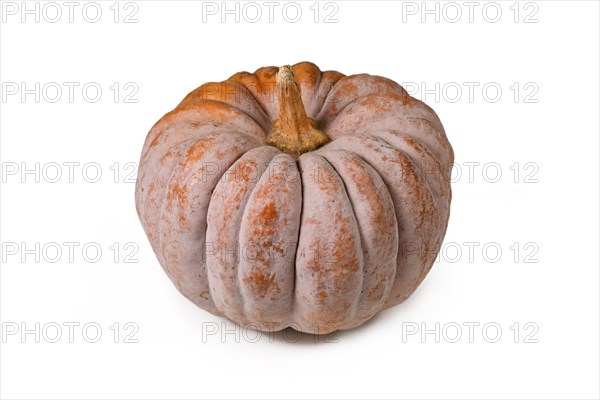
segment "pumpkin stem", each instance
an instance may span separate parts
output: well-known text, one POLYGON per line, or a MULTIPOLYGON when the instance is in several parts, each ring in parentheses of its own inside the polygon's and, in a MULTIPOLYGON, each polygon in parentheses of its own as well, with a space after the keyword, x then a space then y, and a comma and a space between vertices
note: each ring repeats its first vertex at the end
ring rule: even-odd
POLYGON ((307 116, 301 97, 300 87, 295 80, 291 67, 289 65, 280 67, 276 75, 277 93, 280 108, 278 117, 274 122, 271 131, 268 136, 266 143, 279 149, 282 151, 296 156, 314 150, 330 141, 328 136, 316 128, 316 121, 307 116))

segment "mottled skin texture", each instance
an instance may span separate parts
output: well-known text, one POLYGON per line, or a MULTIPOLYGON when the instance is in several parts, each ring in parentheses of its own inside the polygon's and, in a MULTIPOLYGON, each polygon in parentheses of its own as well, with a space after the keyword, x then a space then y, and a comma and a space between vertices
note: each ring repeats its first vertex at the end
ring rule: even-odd
POLYGON ((422 102, 409 96, 401 86, 386 78, 364 74, 345 76, 337 71, 321 71, 313 63, 303 62, 291 67, 307 114, 332 141, 317 149, 300 155, 288 154, 265 144, 279 110, 275 79, 278 67, 261 68, 254 73, 240 72, 223 82, 206 84, 191 92, 176 108, 158 121, 148 134, 141 157, 136 194, 136 209, 157 258, 179 291, 201 308, 249 327, 265 330, 279 330, 291 326, 301 331, 323 333, 359 326, 383 309, 399 304, 410 296, 429 271, 440 248, 447 227, 451 195, 449 175, 454 156, 441 123, 434 111, 422 102))

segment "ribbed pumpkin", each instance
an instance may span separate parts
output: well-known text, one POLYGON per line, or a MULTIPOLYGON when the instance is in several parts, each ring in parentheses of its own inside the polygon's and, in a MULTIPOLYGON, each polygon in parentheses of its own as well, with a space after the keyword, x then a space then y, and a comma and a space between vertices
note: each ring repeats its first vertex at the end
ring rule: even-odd
POLYGON ((137 212, 157 258, 179 291, 199 307, 248 327, 269 331, 292 327, 303 332, 322 333, 359 326, 380 311, 405 301, 425 277, 438 254, 448 222, 451 193, 449 175, 454 155, 439 118, 430 107, 410 96, 400 85, 384 77, 362 74, 347 76, 335 71, 321 71, 313 63, 303 62, 293 66, 260 68, 255 73, 241 72, 220 83, 206 83, 192 92, 173 110, 160 119, 150 131, 143 146, 136 189, 137 212))

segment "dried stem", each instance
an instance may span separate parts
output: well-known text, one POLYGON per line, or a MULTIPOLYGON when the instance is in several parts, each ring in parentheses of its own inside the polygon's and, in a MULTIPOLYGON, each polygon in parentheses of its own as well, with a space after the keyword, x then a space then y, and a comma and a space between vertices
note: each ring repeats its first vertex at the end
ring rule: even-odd
POLYGON ((296 81, 290 66, 284 66, 279 68, 276 76, 277 92, 280 107, 278 119, 274 121, 272 129, 267 139, 267 144, 276 147, 282 151, 296 156, 314 150, 330 141, 327 135, 317 129, 315 121, 307 116, 301 97, 300 87, 296 81))

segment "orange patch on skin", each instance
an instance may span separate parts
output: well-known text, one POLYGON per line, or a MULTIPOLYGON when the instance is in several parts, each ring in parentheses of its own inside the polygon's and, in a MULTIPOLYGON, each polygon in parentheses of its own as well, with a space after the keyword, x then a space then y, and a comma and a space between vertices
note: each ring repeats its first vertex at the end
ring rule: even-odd
POLYGON ((203 140, 198 142, 194 145, 189 148, 186 154, 187 161, 191 163, 197 162, 197 161, 201 159, 204 154, 204 152, 208 146, 208 145, 207 141, 203 140))
POLYGON ((379 228, 379 233, 385 232, 393 222, 392 220, 384 216, 384 211, 380 202, 376 187, 371 179, 359 179, 358 170, 359 172, 362 166, 358 159, 353 158, 349 161, 349 165, 352 169, 354 173, 351 176, 352 182, 362 196, 367 197, 367 203, 373 205, 371 211, 372 212, 371 217, 375 226, 379 228))
POLYGON ((258 166, 257 163, 251 160, 239 163, 234 174, 235 180, 241 180, 245 182, 249 182, 251 174, 256 171, 258 166))
POLYGON ((253 218, 252 222, 254 227, 253 231, 253 235, 256 240, 256 244, 260 246, 264 251, 259 251, 254 260, 261 263, 264 267, 268 267, 270 263, 270 256, 273 249, 273 236, 275 233, 275 226, 278 220, 279 213, 273 200, 265 205, 257 216, 253 218))
POLYGON ((349 229, 350 221, 348 218, 337 218, 342 228, 340 230, 335 236, 334 243, 335 250, 333 254, 334 258, 334 262, 333 264, 336 270, 341 271, 345 270, 355 272, 358 268, 357 260, 353 257, 347 261, 348 254, 352 254, 354 249, 353 248, 356 238, 352 236, 349 229))
POLYGON ((422 154, 424 152, 422 148, 413 138, 409 137, 404 137, 404 141, 410 146, 418 153, 422 154))
POLYGON ((189 188, 188 184, 181 186, 176 182, 172 187, 168 195, 169 199, 167 209, 170 212, 172 212, 172 203, 175 199, 181 209, 185 206, 187 199, 187 195, 189 188))
POLYGON ((284 256, 284 250, 280 245, 276 244, 274 244, 272 248, 282 256, 284 256))
POLYGON ((353 98, 357 96, 358 89, 355 83, 350 82, 346 84, 345 84, 340 92, 341 93, 345 96, 347 96, 353 98))
POLYGON ((279 294, 282 291, 275 280, 275 275, 274 273, 268 276, 258 271, 254 271, 248 276, 244 278, 243 277, 243 281, 248 284, 251 290, 257 295, 264 298, 271 293, 279 294))
POLYGON ((269 202, 264 206, 262 210, 259 214, 257 218, 256 223, 260 225, 255 229, 255 232, 260 232, 264 234, 272 234, 273 230, 272 228, 275 223, 277 219, 279 214, 277 210, 274 202, 269 202))
POLYGON ((326 291, 322 290, 316 294, 318 304, 322 306, 326 304, 328 295, 326 291))

